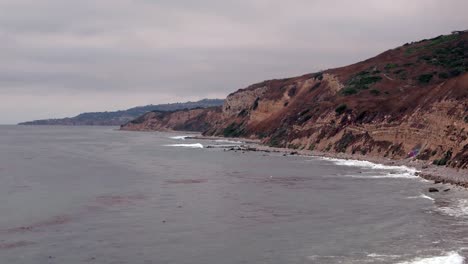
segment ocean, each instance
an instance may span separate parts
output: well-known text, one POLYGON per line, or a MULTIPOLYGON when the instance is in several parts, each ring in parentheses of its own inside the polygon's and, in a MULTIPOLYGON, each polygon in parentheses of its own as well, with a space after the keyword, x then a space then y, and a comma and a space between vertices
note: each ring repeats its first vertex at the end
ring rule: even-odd
POLYGON ((468 253, 468 191, 449 186, 436 185, 416 177, 414 168, 378 165, 370 162, 299 156, 284 156, 280 153, 225 151, 229 147, 242 144, 242 140, 237 141, 189 139, 187 133, 125 132, 113 127, 0 126, 0 264, 102 263, 161 264, 320 263, 462 264, 468 253), (429 193, 428 188, 435 186, 441 190, 437 193, 429 193))

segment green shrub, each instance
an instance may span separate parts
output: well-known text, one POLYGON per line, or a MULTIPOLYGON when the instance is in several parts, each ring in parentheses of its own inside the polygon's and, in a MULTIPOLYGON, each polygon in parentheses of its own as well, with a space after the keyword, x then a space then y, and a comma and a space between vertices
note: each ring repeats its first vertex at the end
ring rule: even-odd
POLYGON ((342 104, 338 106, 335 110, 335 112, 339 115, 343 114, 347 109, 347 105, 346 104, 342 104))
POLYGON ((346 96, 356 94, 359 92, 356 89, 352 88, 345 88, 341 90, 341 94, 346 96))
POLYGON ((349 133, 344 134, 341 139, 337 142, 335 146, 335 150, 338 152, 345 152, 348 147, 356 138, 351 132, 347 132, 349 133))
POLYGON ((240 127, 241 125, 234 122, 227 127, 223 130, 223 133, 224 137, 237 137, 241 136, 242 132, 242 131, 240 127))
POLYGON ((320 80, 320 81, 323 80, 323 72, 317 72, 319 73, 315 73, 313 76, 313 78, 320 80))
POLYGON ((435 165, 439 166, 443 166, 447 165, 448 161, 451 159, 452 155, 452 151, 448 150, 450 151, 447 151, 442 159, 438 160, 434 160, 433 163, 435 165))
POLYGON ((344 95, 350 95, 355 94, 359 92, 359 90, 364 90, 369 89, 370 86, 379 81, 383 78, 368 71, 363 71, 353 76, 347 83, 345 87, 341 92, 344 95))
POLYGON ((431 73, 427 73, 429 74, 423 74, 418 77, 419 82, 422 83, 429 83, 433 77, 433 74, 431 73))
POLYGON ((459 76, 463 71, 459 69, 454 69, 450 71, 450 75, 454 77, 459 76))
POLYGON ((448 73, 442 72, 443 73, 439 73, 438 76, 440 79, 448 79, 449 78, 449 74, 448 73))
POLYGON ((388 63, 385 67, 386 70, 388 70, 399 67, 399 65, 394 63, 388 63))

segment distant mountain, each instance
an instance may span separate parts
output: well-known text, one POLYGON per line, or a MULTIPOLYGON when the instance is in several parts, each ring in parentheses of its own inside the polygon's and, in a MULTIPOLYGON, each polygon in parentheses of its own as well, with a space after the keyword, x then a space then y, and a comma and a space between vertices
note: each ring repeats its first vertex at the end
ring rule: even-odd
POLYGON ((87 125, 98 125, 119 126, 128 122, 148 112, 155 111, 173 111, 185 109, 206 108, 216 106, 221 106, 225 100, 217 99, 204 99, 196 102, 177 103, 154 105, 140 106, 124 110, 109 112, 95 112, 83 113, 73 117, 58 119, 50 119, 38 120, 20 123, 18 125, 68 125, 72 126, 87 125))

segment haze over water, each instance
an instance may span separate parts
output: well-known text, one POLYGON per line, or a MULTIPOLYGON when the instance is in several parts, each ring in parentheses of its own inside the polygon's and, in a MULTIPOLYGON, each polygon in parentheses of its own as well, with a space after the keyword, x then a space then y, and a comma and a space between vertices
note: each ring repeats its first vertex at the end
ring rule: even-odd
POLYGON ((54 263, 142 263, 232 264, 247 263, 401 263, 460 264, 468 253, 468 192, 451 187, 449 192, 427 193, 427 188, 433 185, 414 176, 414 171, 404 168, 387 168, 367 163, 282 155, 273 153, 224 151, 220 145, 235 145, 239 142, 206 141, 181 138, 182 133, 145 133, 117 131, 110 127, 34 127, 0 126, 0 263, 19 264, 54 263))

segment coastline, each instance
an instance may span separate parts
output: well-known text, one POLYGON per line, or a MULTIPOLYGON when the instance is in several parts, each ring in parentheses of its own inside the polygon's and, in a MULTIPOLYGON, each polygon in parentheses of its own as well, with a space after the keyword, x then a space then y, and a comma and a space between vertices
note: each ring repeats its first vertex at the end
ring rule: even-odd
POLYGON ((412 158, 397 160, 382 157, 368 156, 357 154, 340 153, 305 150, 299 150, 293 149, 272 147, 264 145, 258 140, 243 138, 230 138, 210 136, 195 136, 189 138, 204 140, 226 140, 241 141, 245 143, 238 147, 229 148, 230 151, 246 151, 271 152, 280 153, 284 155, 297 155, 315 157, 332 158, 337 159, 366 161, 378 164, 393 166, 404 166, 417 169, 416 175, 423 179, 434 182, 434 184, 447 184, 461 187, 468 188, 468 170, 449 168, 449 167, 433 165, 430 161, 419 160, 412 158))
MULTIPOLYGON (((182 133, 189 134, 186 138, 190 139, 207 140, 222 140, 241 141, 244 143, 238 147, 225 148, 229 151, 246 151, 269 152, 280 153, 284 155, 299 155, 313 157, 333 158, 336 159, 365 161, 390 166, 404 166, 418 170, 415 175, 426 180, 431 181, 435 184, 444 184, 456 186, 468 189, 468 170, 449 168, 449 167, 433 165, 430 161, 419 160, 412 158, 397 160, 383 157, 369 156, 359 154, 355 154, 328 152, 324 152, 313 150, 300 150, 285 148, 279 148, 263 145, 259 139, 239 138, 233 138, 213 136, 202 136, 199 132, 189 131, 181 131, 169 130, 163 132, 182 133)), ((118 131, 139 132, 158 132, 153 130, 134 130, 118 129, 118 131)))

